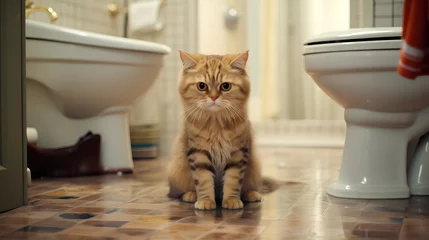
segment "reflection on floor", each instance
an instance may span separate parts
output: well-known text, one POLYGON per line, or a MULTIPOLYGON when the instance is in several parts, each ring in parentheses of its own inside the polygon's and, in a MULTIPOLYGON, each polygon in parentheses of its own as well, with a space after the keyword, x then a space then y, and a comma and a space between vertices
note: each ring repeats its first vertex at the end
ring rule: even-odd
POLYGON ((0 215, 0 239, 90 239, 225 239, 333 239, 429 239, 429 197, 415 197, 404 200, 350 200, 334 198, 326 195, 325 188, 338 177, 342 150, 316 149, 271 149, 261 151, 264 161, 264 174, 290 182, 269 195, 264 195, 264 202, 246 205, 244 210, 240 211, 216 210, 218 211, 193 211, 193 205, 170 200, 165 197, 167 190, 165 178, 165 159, 136 162, 136 173, 131 175, 114 175, 69 179, 38 180, 29 188, 30 205, 0 215))

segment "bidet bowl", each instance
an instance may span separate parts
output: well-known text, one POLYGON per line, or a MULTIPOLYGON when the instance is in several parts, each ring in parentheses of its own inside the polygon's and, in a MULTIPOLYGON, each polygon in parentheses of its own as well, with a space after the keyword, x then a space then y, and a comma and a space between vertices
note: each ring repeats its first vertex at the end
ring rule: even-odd
POLYGON ((145 93, 156 79, 163 65, 163 56, 171 51, 167 46, 155 43, 122 38, 75 30, 38 22, 26 20, 26 69, 27 79, 34 80, 44 85, 51 90, 56 100, 57 107, 66 116, 70 118, 86 118, 98 115, 112 107, 129 106, 141 95, 145 93))

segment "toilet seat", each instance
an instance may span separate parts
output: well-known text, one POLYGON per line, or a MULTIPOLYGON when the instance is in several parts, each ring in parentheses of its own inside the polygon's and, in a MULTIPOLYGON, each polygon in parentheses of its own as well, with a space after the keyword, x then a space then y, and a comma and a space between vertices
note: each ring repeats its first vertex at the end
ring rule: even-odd
POLYGON ((401 38, 402 28, 398 27, 393 28, 367 28, 353 29, 344 31, 330 32, 311 38, 304 43, 303 55, 318 54, 322 53, 335 52, 361 51, 376 50, 400 50, 402 41, 401 38))

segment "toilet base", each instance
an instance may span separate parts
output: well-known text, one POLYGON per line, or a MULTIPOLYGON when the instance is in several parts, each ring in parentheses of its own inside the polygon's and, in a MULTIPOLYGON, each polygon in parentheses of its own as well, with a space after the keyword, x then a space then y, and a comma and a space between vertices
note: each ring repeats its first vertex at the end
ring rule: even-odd
POLYGON ((429 194, 429 185, 427 184, 421 184, 418 186, 411 186, 410 189, 411 195, 422 196, 428 196, 429 194))
POLYGON ((333 196, 344 198, 371 199, 395 199, 408 198, 410 195, 407 180, 406 164, 408 139, 405 134, 407 128, 384 128, 371 125, 368 126, 355 124, 364 122, 360 120, 352 121, 353 114, 361 114, 361 111, 346 113, 347 130, 341 169, 339 178, 337 182, 328 188, 327 193, 333 196))
POLYGON ((110 108, 109 112, 105 111, 105 115, 101 115, 94 118, 92 123, 88 125, 102 136, 101 149, 101 163, 104 168, 104 172, 113 173, 119 172, 128 173, 132 172, 134 167, 133 163, 129 127, 129 108, 125 107, 120 107, 116 108, 110 108))
POLYGON ((30 122, 30 124, 38 129, 39 135, 38 147, 47 148, 57 148, 67 146, 77 141, 82 134, 88 131, 101 135, 100 156, 102 167, 105 173, 114 173, 119 172, 128 173, 133 171, 133 164, 129 131, 128 118, 128 113, 124 110, 107 113, 88 119, 83 119, 79 120, 66 118, 61 121, 52 122, 52 125, 47 125, 42 122, 30 122))
POLYGON ((379 186, 381 187, 373 186, 364 186, 360 185, 354 186, 349 185, 340 183, 334 183, 328 188, 327 193, 332 196, 341 198, 364 199, 400 199, 409 198, 410 194, 409 195, 409 190, 407 186, 400 186, 396 187, 388 186, 379 186))
POLYGON ((134 167, 132 158, 129 128, 129 113, 130 107, 122 106, 110 107, 97 115, 89 118, 81 119, 74 119, 66 117, 59 109, 58 102, 52 97, 52 93, 36 81, 28 80, 26 84, 27 98, 27 126, 37 129, 38 135, 37 146, 44 148, 58 148, 75 144, 78 139, 89 131, 101 135, 101 164, 105 172, 121 172, 125 173, 132 172, 134 167))

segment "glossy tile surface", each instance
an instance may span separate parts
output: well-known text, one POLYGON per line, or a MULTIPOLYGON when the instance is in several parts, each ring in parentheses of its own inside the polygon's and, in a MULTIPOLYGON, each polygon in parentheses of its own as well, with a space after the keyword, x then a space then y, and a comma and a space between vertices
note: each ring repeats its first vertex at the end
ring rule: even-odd
POLYGON ((243 210, 194 211, 192 204, 169 200, 166 196, 168 189, 165 177, 166 157, 156 160, 135 162, 136 170, 134 174, 126 175, 113 175, 68 179, 50 179, 34 181, 29 189, 30 205, 0 215, 0 239, 61 239, 65 240, 84 239, 92 240, 115 239, 282 239, 429 239, 429 197, 417 197, 401 200, 349 200, 330 197, 324 191, 337 177, 341 162, 342 151, 337 149, 265 149, 260 151, 264 164, 264 174, 282 181, 281 187, 276 191, 264 196, 264 201, 260 203, 247 204, 243 210))

